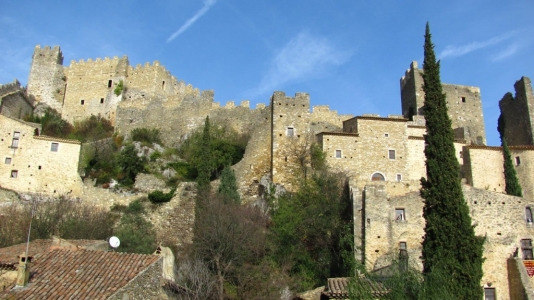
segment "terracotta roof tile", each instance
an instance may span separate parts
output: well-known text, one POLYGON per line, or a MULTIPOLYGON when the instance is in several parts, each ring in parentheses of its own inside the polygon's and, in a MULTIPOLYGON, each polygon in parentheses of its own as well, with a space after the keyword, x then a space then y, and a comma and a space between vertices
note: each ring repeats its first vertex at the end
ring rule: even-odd
POLYGON ((32 263, 30 283, 27 287, 0 294, 0 298, 13 295, 21 299, 69 299, 76 294, 76 299, 105 299, 136 277, 139 273, 157 261, 162 257, 155 255, 131 254, 88 250, 83 249, 74 251, 61 249, 56 249, 42 255, 32 263))

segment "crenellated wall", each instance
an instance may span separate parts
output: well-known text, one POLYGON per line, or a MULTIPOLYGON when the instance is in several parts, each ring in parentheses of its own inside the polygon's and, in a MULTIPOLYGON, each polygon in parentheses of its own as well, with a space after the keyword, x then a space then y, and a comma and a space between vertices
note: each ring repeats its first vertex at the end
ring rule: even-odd
POLYGON ((523 77, 514 84, 515 92, 515 96, 507 92, 499 102, 499 106, 501 111, 501 115, 504 120, 504 136, 509 146, 510 145, 534 145, 534 136, 532 127, 534 118, 534 98, 531 81, 528 77, 523 77))

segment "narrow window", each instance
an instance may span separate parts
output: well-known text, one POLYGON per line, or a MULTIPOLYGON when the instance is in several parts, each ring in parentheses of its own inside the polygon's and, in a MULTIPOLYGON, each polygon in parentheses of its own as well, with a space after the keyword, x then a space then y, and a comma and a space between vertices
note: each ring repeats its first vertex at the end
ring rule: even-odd
POLYGON ((18 176, 18 170, 12 170, 11 172, 11 176, 9 177, 13 178, 17 178, 18 176))
POLYGON ((11 148, 18 148, 19 144, 20 132, 14 132, 12 142, 11 148))
POLYGON ((404 208, 396 208, 395 211, 395 220, 398 221, 402 221, 406 220, 405 216, 405 212, 404 208))
POLYGON ((527 223, 532 224, 532 211, 531 207, 526 207, 525 210, 525 214, 527 223))
POLYGON ((496 299, 496 295, 495 288, 484 288, 484 300, 494 300, 496 299))
POLYGON ((400 242, 399 245, 399 270, 402 272, 404 272, 408 270, 408 260, 407 243, 405 242, 400 242))
POLYGON ((389 159, 390 159, 394 160, 395 158, 395 150, 390 150, 388 151, 389 159))
POLYGON ((162 81, 162 88, 164 91, 165 87, 165 81, 162 81))
POLYGON ((101 104, 105 103, 104 102, 104 98, 101 98, 100 101, 101 104))
POLYGON ((515 157, 516 166, 519 166, 521 162, 520 159, 520 157, 518 156, 515 157))
POLYGON ((108 88, 111 88, 113 83, 112 80, 109 80, 108 83, 108 88))
POLYGON ((342 158, 342 154, 341 150, 335 150, 335 157, 338 158, 342 158))
POLYGON ((388 135, 390 134, 386 133, 384 135, 386 138, 390 136, 388 135))
POLYGON ((462 104, 463 103, 467 102, 466 101, 466 97, 461 97, 462 104))
POLYGON ((42 168, 42 166, 39 165, 38 168, 40 171, 42 168))
POLYGON ((292 127, 288 127, 287 130, 286 135, 290 137, 293 137, 294 135, 294 128, 292 127))
POLYGON ((57 152, 58 150, 58 143, 51 143, 51 151, 53 152, 57 152))
POLYGON ((521 247, 523 256, 523 260, 533 260, 532 239, 522 239, 521 242, 521 247))
POLYGON ((85 102, 84 99, 81 99, 80 103, 82 104, 80 105, 84 105, 85 102))
POLYGON ((396 177, 398 182, 400 182, 402 179, 402 175, 401 174, 397 174, 396 177))
POLYGON ((12 159, 10 157, 6 157, 5 160, 5 164, 11 164, 12 159))

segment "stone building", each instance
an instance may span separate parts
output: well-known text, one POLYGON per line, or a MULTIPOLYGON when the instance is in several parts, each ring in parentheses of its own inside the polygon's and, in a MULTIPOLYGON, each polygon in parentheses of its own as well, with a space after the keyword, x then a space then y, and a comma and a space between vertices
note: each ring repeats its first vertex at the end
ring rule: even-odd
POLYGON ((29 98, 27 94, 26 89, 22 88, 18 80, 14 80, 14 82, 2 85, 0 85, 0 114, 13 118, 18 118, 20 119, 32 114, 33 110, 32 102, 29 98))
POLYGON ((0 164, 0 187, 21 192, 38 193, 62 195, 79 196, 82 192, 82 182, 78 172, 78 164, 80 152, 80 142, 73 140, 61 139, 40 135, 41 129, 40 124, 30 123, 0 115, 0 156, 2 160, 0 164))

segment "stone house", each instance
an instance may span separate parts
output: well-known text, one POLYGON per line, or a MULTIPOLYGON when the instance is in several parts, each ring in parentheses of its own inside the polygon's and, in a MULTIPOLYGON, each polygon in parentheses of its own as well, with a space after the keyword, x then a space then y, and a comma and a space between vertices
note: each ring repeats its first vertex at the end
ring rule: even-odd
POLYGON ((0 156, 1 160, 0 167, 0 187, 22 193, 26 192, 75 196, 79 196, 82 192, 82 181, 78 173, 78 164, 80 153, 80 141, 56 138, 40 135, 41 125, 27 122, 0 115, 0 156))
POLYGON ((0 291, 0 299, 133 299, 167 299, 167 294, 162 288, 168 281, 163 274, 164 257, 160 255, 149 255, 113 252, 107 252, 107 242, 103 241, 71 240, 56 240, 52 241, 48 240, 37 240, 30 243, 30 251, 34 256, 24 256, 26 244, 22 244, 0 249, 0 264, 13 265, 16 279, 0 291), (17 252, 19 259, 13 262, 17 252))

